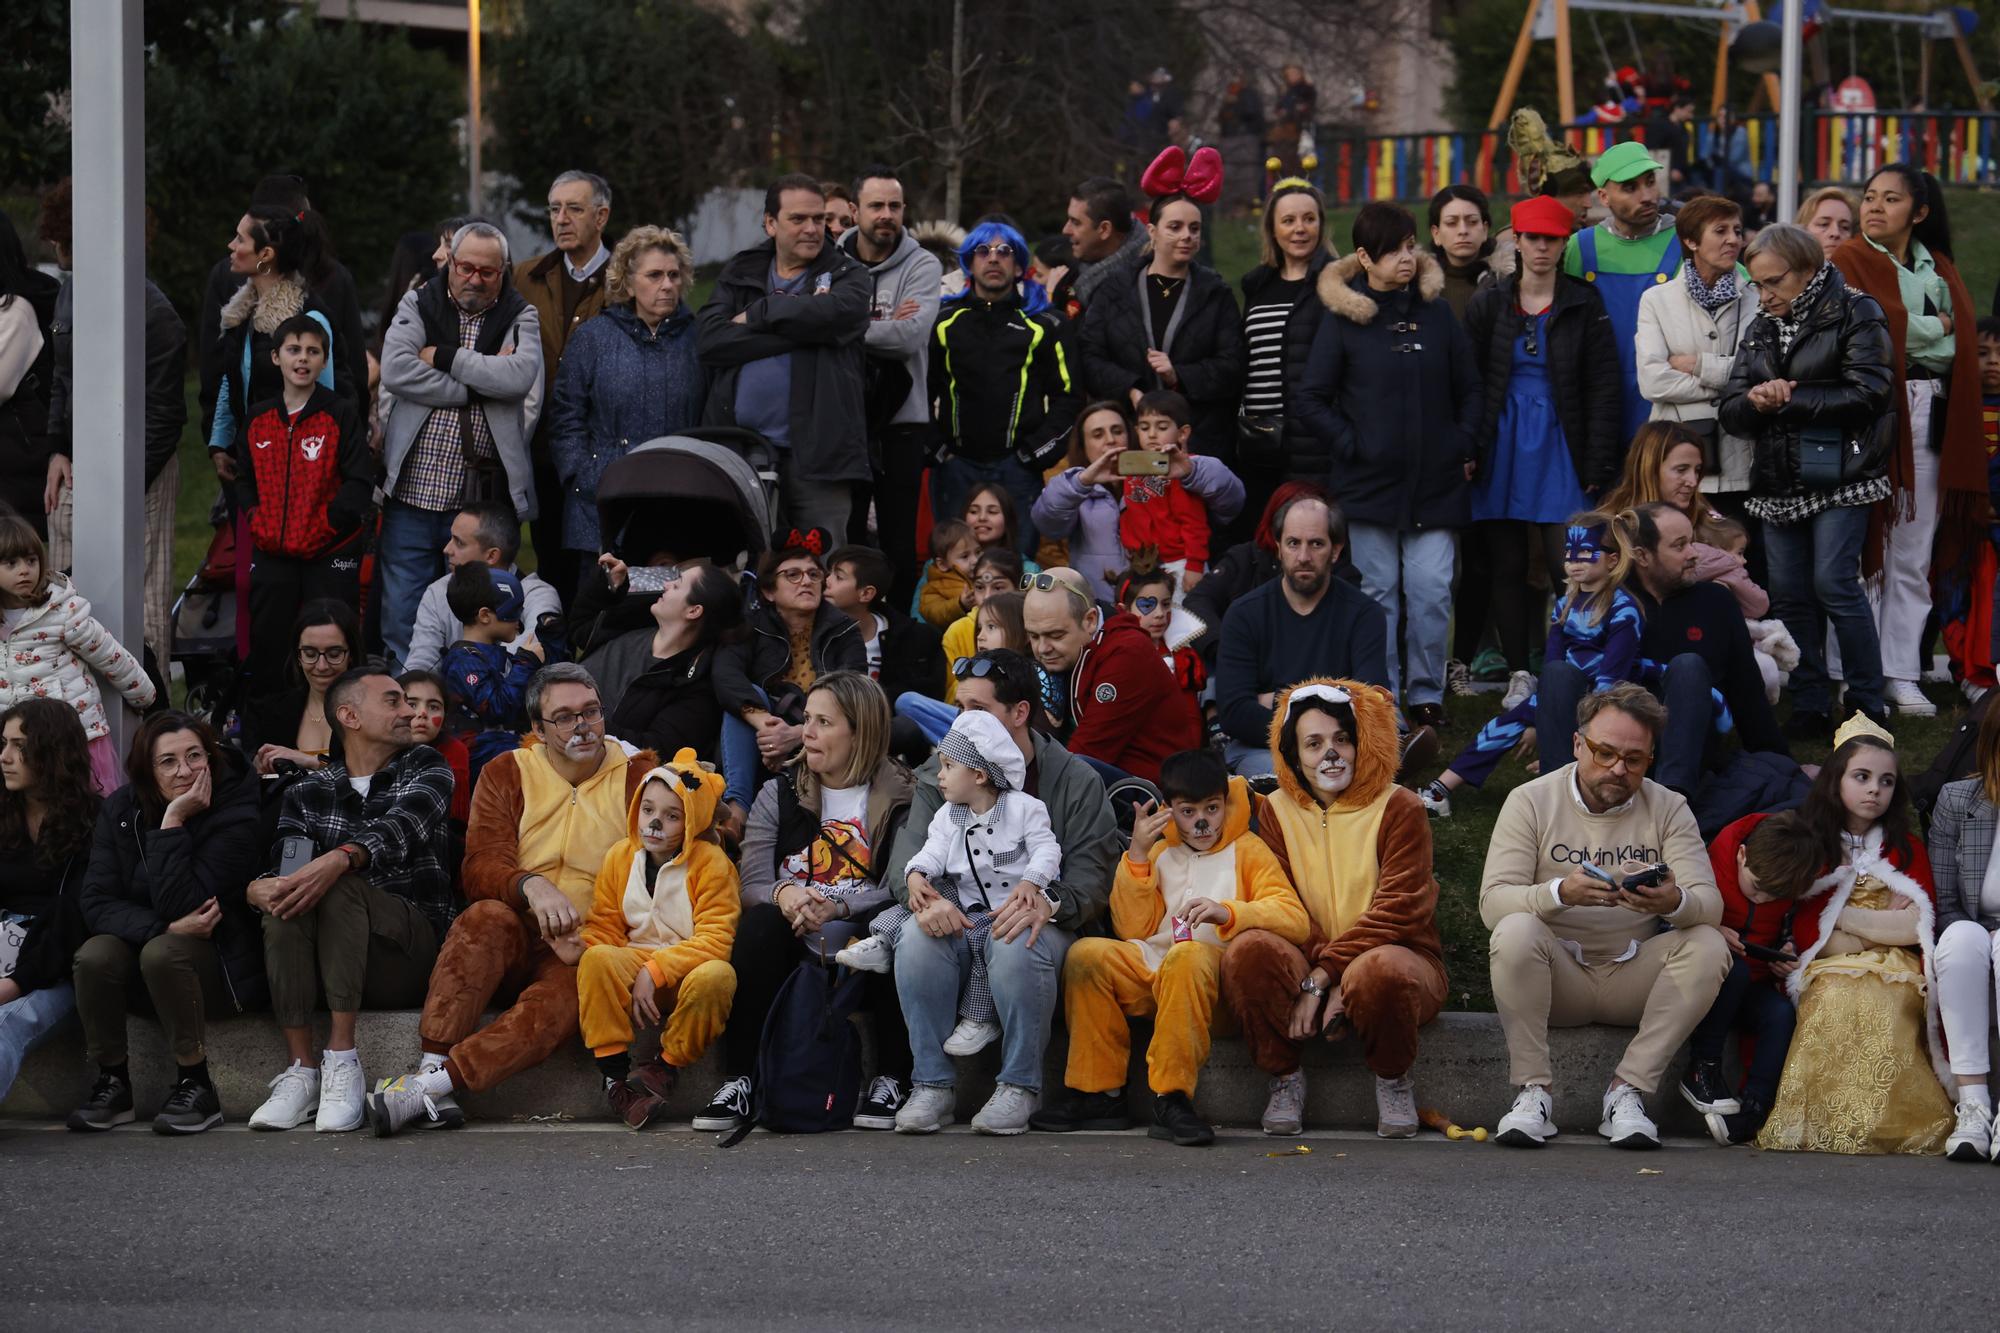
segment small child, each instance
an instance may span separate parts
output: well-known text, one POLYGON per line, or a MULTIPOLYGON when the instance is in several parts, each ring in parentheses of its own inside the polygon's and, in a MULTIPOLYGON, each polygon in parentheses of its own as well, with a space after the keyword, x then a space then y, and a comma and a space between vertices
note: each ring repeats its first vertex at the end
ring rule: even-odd
POLYGON ((25 520, 0 506, 0 711, 30 696, 56 697, 76 708, 88 739, 92 778, 99 793, 107 796, 125 783, 94 670, 135 709, 149 708, 157 692, 138 657, 126 650, 91 613, 90 603, 75 590, 65 575, 50 570, 43 540, 25 520))
POLYGON ((1811 889, 1824 855, 1817 836, 1799 813, 1751 814, 1723 828, 1710 848, 1710 859, 1723 902, 1722 930, 1736 957, 1707 1014, 1690 1035, 1690 1067, 1680 1082, 1681 1095, 1704 1116, 1712 1137, 1725 1146, 1753 1141, 1773 1106, 1795 1023, 1795 1010, 1781 979, 1799 965, 1787 945, 1795 902, 1811 889), (1731 1097, 1723 1066, 1723 1046, 1732 1031, 1754 1035, 1755 1049, 1739 1095, 1731 1097), (1785 962, 1749 955, 1750 948, 1789 955, 1785 962))
POLYGON ((741 911, 738 875, 712 826, 726 780, 682 747, 671 762, 648 772, 630 806, 627 838, 609 849, 597 877, 592 909, 580 932, 550 942, 559 957, 576 964, 581 1034, 597 1061, 610 1105, 631 1129, 643 1129, 664 1107, 680 1071, 698 1062, 725 1027, 736 987, 729 960, 741 911), (636 1018, 658 1023, 664 1015, 659 1058, 632 1068, 629 1054, 636 1018))
MULTIPOLYGON (((1589 513, 1572 517, 1567 530, 1564 567, 1567 592, 1553 609, 1544 660, 1564 661, 1593 678, 1593 691, 1633 678, 1638 669, 1642 614, 1636 601, 1622 585, 1631 563, 1635 541, 1624 516, 1589 513)), ((1462 786, 1480 787, 1535 722, 1538 695, 1534 694, 1488 721, 1446 770, 1419 792, 1427 811, 1435 818, 1451 817, 1450 794, 1462 786)))
POLYGON ((412 724, 412 738, 415 743, 430 746, 441 754, 451 766, 454 778, 452 802, 448 813, 451 841, 451 855, 448 860, 456 888, 463 857, 472 787, 469 755, 463 741, 443 731, 447 714, 444 683, 440 677, 428 670, 411 669, 396 678, 416 711, 412 724))
POLYGON ((518 575, 474 560, 454 570, 446 586, 447 604, 461 625, 462 637, 447 649, 437 669, 446 686, 447 729, 464 739, 468 753, 470 780, 475 785, 485 763, 496 755, 518 747, 520 734, 528 729, 524 699, 533 674, 543 666, 543 649, 533 635, 521 633, 526 598, 518 575))
POLYGON ((267 694, 281 679, 294 648, 290 632, 293 613, 304 601, 323 596, 353 607, 359 604, 362 548, 378 469, 365 427, 352 404, 319 382, 331 343, 326 328, 312 315, 300 314, 282 321, 272 333, 272 360, 282 376, 282 394, 249 407, 249 424, 234 444, 237 504, 246 513, 254 554, 249 581, 250 677, 254 691, 267 694))
POLYGON ((1045 1131, 1130 1127, 1125 1088, 1130 1050, 1127 1016, 1156 1018, 1147 1057, 1148 1083, 1154 1095, 1151 1137, 1193 1147, 1213 1142, 1214 1131, 1195 1114, 1191 1099, 1207 1056, 1223 949, 1241 930, 1268 930, 1295 946, 1304 947, 1312 931, 1310 917, 1273 850, 1250 830, 1251 802, 1246 779, 1230 775, 1223 757, 1208 748, 1172 754, 1161 763, 1159 786, 1166 803, 1135 806, 1131 845, 1120 859, 1110 899, 1113 939, 1089 936, 1073 942, 1062 973, 1070 1045, 1064 1080, 1070 1094, 1065 1104, 1034 1115, 1030 1126, 1045 1131))
POLYGON ((1786 674, 1799 664, 1798 647, 1781 619, 1767 618, 1770 598, 1746 573, 1749 532, 1739 520, 1710 512, 1699 529, 1702 540, 1692 545, 1696 558, 1695 580, 1718 582, 1734 593, 1742 610, 1768 700, 1776 705, 1786 674))
POLYGON ((1142 395, 1136 406, 1136 448, 1168 453, 1170 461, 1167 475, 1124 477, 1119 523, 1120 542, 1129 558, 1149 548, 1157 552, 1158 566, 1177 577, 1171 605, 1179 608, 1186 593, 1200 583, 1209 553, 1210 531, 1208 511, 1203 501, 1189 492, 1182 483, 1189 462, 1186 447, 1191 434, 1191 408, 1186 398, 1176 391, 1162 390, 1142 395))
POLYGON ((921 617, 942 632, 974 606, 972 579, 981 552, 971 527, 962 520, 949 519, 933 525, 931 536, 931 559, 924 572, 924 584, 919 605, 921 617))
POLYGON ((1166 636, 1178 598, 1174 575, 1165 569, 1127 570, 1116 582, 1119 606, 1134 615, 1160 651, 1163 662, 1179 684, 1199 705, 1206 682, 1206 668, 1195 648, 1185 644, 1175 648, 1167 646, 1166 636))
MULTIPOLYGON (((1027 768, 1020 750, 999 721, 985 712, 962 712, 938 745, 937 785, 944 802, 930 821, 924 846, 908 863, 909 892, 941 896, 967 921, 966 937, 973 956, 970 978, 960 1002, 958 1022, 942 1047, 946 1055, 973 1055, 1001 1035, 985 969, 992 913, 1023 881, 1046 891, 1060 874, 1061 856, 1044 803, 1022 790, 1027 768)), ((908 907, 893 905, 874 916, 867 937, 840 950, 834 961, 859 970, 891 971, 895 943, 913 914, 908 907)))

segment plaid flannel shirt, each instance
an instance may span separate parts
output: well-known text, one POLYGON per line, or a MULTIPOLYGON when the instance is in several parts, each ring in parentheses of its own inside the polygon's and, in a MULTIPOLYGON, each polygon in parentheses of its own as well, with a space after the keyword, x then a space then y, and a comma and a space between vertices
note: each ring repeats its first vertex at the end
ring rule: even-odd
POLYGON ((445 860, 448 845, 447 818, 455 787, 450 762, 429 746, 410 745, 375 774, 365 799, 353 787, 344 764, 330 757, 323 768, 303 774, 286 789, 277 825, 275 849, 287 835, 310 838, 318 855, 349 843, 365 848, 370 861, 361 873, 374 887, 410 900, 427 916, 442 941, 459 907, 445 860))
MULTIPOLYGON (((416 508, 435 511, 458 509, 463 490, 465 467, 461 438, 461 408, 445 407, 431 410, 419 431, 397 482, 396 498, 416 508)), ((483 409, 476 396, 464 412, 472 427, 471 453, 482 459, 498 462, 498 453, 483 409)), ((472 315, 460 312, 460 349, 473 350, 489 311, 472 315)))

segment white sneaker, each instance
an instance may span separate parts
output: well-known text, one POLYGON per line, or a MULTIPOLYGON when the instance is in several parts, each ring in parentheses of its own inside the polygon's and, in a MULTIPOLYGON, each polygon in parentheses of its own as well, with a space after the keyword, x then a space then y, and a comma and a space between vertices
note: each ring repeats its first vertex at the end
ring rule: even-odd
POLYGON ((891 971, 893 962, 893 945, 881 936, 867 935, 838 951, 833 959, 836 963, 856 970, 877 973, 887 973, 891 971))
POLYGON ((1603 1118, 1599 1132, 1615 1147, 1630 1149, 1657 1149, 1660 1145, 1659 1131, 1646 1112, 1642 1096, 1637 1089, 1626 1084, 1606 1092, 1603 1102, 1603 1118))
POLYGON ((248 1122, 250 1128, 257 1130, 287 1130, 295 1127, 316 1114, 321 1097, 321 1076, 319 1070, 295 1062, 269 1083, 272 1093, 251 1115, 248 1122))
POLYGON ((1967 1099, 1956 1106, 1956 1127, 1946 1144, 1946 1156, 1952 1161, 1977 1162, 1989 1159, 1993 1152, 1993 1114, 1989 1109, 1967 1099))
POLYGON ((1523 670, 1511 673, 1506 691, 1503 695, 1501 704, 1502 712, 1511 709, 1524 702, 1535 694, 1538 688, 1538 679, 1533 673, 1523 670))
POLYGON ((1028 1129, 1030 1116, 1039 1108, 1039 1093, 1021 1086, 1002 1082, 997 1085, 993 1094, 971 1121, 974 1131, 983 1134, 1005 1136, 1022 1134, 1028 1129))
POLYGON ((970 1056, 976 1054, 1002 1036, 1002 1029, 996 1022, 978 1020, 960 1019, 941 1047, 945 1054, 955 1056, 970 1056))
POLYGON ((1968 703, 1976 705, 1983 699, 1990 687, 1977 684, 1968 678, 1960 682, 1960 689, 1968 703))
POLYGON ((1377 1136, 1387 1139, 1403 1139, 1415 1137, 1419 1130, 1419 1120, 1412 1079, 1407 1074, 1397 1079, 1387 1079, 1377 1076, 1375 1082, 1378 1111, 1377 1136))
POLYGON ((1418 789, 1419 798, 1428 815, 1436 819, 1449 819, 1452 815, 1452 805, 1449 795, 1437 795, 1429 785, 1418 789))
POLYGON ((316 1132, 349 1132, 361 1127, 365 1115, 366 1099, 364 1090, 367 1085, 359 1059, 339 1061, 323 1059, 321 1074, 321 1089, 315 1127, 316 1132))
POLYGON ((1517 1095, 1509 1112, 1499 1121, 1495 1138, 1498 1143, 1519 1147, 1540 1147, 1559 1132, 1552 1119, 1552 1096, 1547 1088, 1537 1085, 1524 1085, 1517 1095))
POLYGON ((908 1099, 895 1114, 894 1125, 896 1132, 907 1134, 932 1134, 955 1120, 955 1090, 954 1086, 918 1083, 913 1086, 908 1099))
POLYGON ((1270 1080, 1267 1104, 1261 1120, 1261 1130, 1266 1135, 1286 1137, 1295 1136, 1302 1132, 1302 1113, 1306 1090, 1306 1081, 1302 1069, 1283 1076, 1273 1076, 1270 1080))
POLYGON ((1887 679, 1884 684, 1884 698, 1889 707, 1900 713, 1915 717, 1930 717, 1936 715, 1936 706, 1923 692, 1917 683, 1905 680, 1887 679))

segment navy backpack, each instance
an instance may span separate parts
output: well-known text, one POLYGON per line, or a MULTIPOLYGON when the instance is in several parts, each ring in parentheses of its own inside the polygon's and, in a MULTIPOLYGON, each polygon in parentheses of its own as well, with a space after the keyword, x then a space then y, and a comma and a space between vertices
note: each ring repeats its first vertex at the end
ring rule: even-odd
POLYGON ((866 974, 810 957, 799 964, 781 986, 764 1024, 755 1072, 751 1117, 720 1146, 731 1147, 757 1125, 780 1133, 817 1133, 850 1128, 861 1089, 861 1056, 859 1036, 850 1018, 860 1003, 866 974))

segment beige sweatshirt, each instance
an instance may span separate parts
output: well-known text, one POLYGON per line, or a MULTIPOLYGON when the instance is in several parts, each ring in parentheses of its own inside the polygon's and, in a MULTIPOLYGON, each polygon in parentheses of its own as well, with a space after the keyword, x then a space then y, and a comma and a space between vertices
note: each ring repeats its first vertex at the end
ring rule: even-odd
POLYGON ((1599 815, 1588 810, 1574 781, 1574 763, 1522 785, 1508 794, 1490 841, 1480 892, 1480 916, 1490 930, 1508 915, 1529 911, 1545 921, 1558 938, 1572 943, 1584 963, 1594 966, 1625 958, 1655 933, 1662 921, 1674 928, 1721 922, 1722 902, 1698 826, 1683 796, 1647 779, 1629 802, 1599 815), (1555 886, 1586 859, 1615 875, 1622 862, 1666 862, 1683 894, 1679 908, 1666 916, 1642 915, 1623 907, 1578 907, 1561 905, 1555 886))

